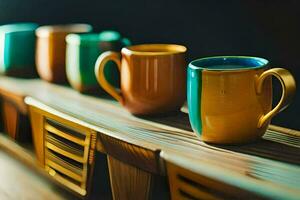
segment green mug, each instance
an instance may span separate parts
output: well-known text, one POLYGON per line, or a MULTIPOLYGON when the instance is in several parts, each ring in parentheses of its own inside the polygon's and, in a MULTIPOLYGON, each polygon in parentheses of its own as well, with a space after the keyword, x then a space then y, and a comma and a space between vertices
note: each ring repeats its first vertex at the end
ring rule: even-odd
MULTIPOLYGON (((115 31, 104 31, 98 34, 97 33, 77 34, 69 34, 66 38, 67 45, 66 52, 66 71, 68 80, 71 86, 78 91, 82 93, 96 93, 104 90, 99 90, 100 88, 96 79, 94 72, 94 66, 97 59, 99 55, 103 52, 112 50, 113 51, 120 51, 122 47, 130 45, 131 43, 128 39, 121 36, 121 34, 115 31)), ((109 80, 108 81, 115 86, 118 86, 119 82, 119 75, 117 67, 114 62, 109 62, 105 72, 109 80)))
POLYGON ((13 24, 9 24, 0 26, 0 73, 7 75, 21 77, 30 77, 36 75, 35 64, 35 46, 36 42, 35 31, 38 25, 34 23, 17 23, 13 24))

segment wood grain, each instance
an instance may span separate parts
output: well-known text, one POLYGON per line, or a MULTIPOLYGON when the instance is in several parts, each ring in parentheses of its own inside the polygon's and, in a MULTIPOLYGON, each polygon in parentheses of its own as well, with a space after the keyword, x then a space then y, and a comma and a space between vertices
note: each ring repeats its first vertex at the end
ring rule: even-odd
POLYGON ((125 141, 122 141, 112 137, 102 134, 101 133, 100 138, 101 142, 104 147, 104 149, 105 153, 119 159, 119 160, 129 164, 137 167, 145 171, 147 171, 151 173, 159 174, 160 172, 159 159, 159 151, 152 151, 145 149, 145 148, 130 144, 125 141))
POLYGON ((169 162, 167 162, 168 180, 169 178, 171 196, 173 200, 182 199, 205 199, 209 200, 232 199, 262 199, 262 197, 257 196, 233 186, 226 185, 222 183, 193 172, 188 170, 169 162))
MULTIPOLYGON (((23 114, 26 115, 28 111, 26 104, 24 103, 25 93, 24 94, 21 88, 21 90, 10 88, 0 87, 0 96, 6 100, 7 101, 8 101, 15 106, 16 109, 23 114), (11 90, 12 89, 14 90, 11 90)), ((13 83, 12 86, 14 85, 13 83)))
MULTIPOLYGON (((188 117, 186 113, 169 113, 164 116, 160 116, 141 118, 131 115, 117 103, 106 97, 101 98, 97 97, 82 95, 74 91, 67 87, 49 84, 39 80, 32 80, 28 81, 24 80, 0 77, 0 87, 4 87, 8 90, 18 89, 22 88, 22 92, 31 97, 25 99, 27 104, 54 114, 67 119, 73 122, 96 131, 100 134, 144 149, 151 152, 162 152, 162 158, 167 161, 193 172, 232 186, 239 186, 240 189, 262 196, 271 197, 275 198, 284 196, 291 199, 300 195, 300 175, 299 150, 298 138, 299 130, 288 131, 289 135, 272 129, 267 132, 261 142, 238 147, 222 146, 216 146, 204 143, 198 139, 192 131, 188 121, 188 117)), ((122 154, 116 154, 112 150, 108 150, 115 156, 115 159, 125 161, 120 158, 122 154)), ((97 145, 100 149, 105 146, 97 145)), ((164 168, 163 162, 159 161, 160 162, 164 168)))
POLYGON ((19 93, 14 91, 6 90, 5 89, 0 87, 0 96, 2 100, 2 111, 4 126, 4 131, 17 141, 20 142, 30 142, 31 140, 31 131, 30 127, 28 123, 28 119, 27 114, 28 110, 27 106, 24 102, 25 95, 21 92, 19 93))
POLYGON ((30 114, 33 140, 34 147, 35 149, 36 157, 38 161, 41 166, 44 166, 45 161, 44 144, 44 127, 43 129, 44 121, 44 117, 37 111, 39 110, 31 107, 29 109, 29 114, 30 114))
MULTIPOLYGON (((170 185, 170 190, 178 193, 180 180, 175 180, 181 175, 196 182, 198 184, 190 184, 194 187, 193 185, 202 184, 202 188, 206 187, 205 192, 210 191, 209 194, 221 194, 213 197, 219 198, 229 196, 225 193, 228 191, 233 194, 229 199, 239 198, 240 199, 264 198, 269 199, 298 199, 299 195, 299 175, 300 171, 299 167, 279 164, 281 163, 271 161, 263 163, 254 163, 250 165, 237 158, 236 161, 232 161, 230 164, 226 163, 226 159, 223 159, 223 164, 219 164, 212 160, 205 157, 200 157, 193 154, 187 154, 176 151, 165 151, 161 153, 161 155, 167 163, 167 171, 169 179, 171 178, 170 185), (206 182, 203 179, 208 180, 213 180, 214 184, 220 185, 217 187, 206 182), (236 166, 230 169, 226 165, 236 166), (238 190, 234 189, 232 188, 238 188, 238 190)), ((189 194, 189 190, 185 191, 189 194)))
POLYGON ((17 109, 10 103, 4 100, 2 103, 2 110, 4 125, 4 131, 10 135, 10 137, 16 139, 17 137, 18 128, 19 122, 19 115, 17 109))
MULTIPOLYGON (((80 194, 82 197, 87 199, 94 196, 91 195, 92 185, 91 185, 96 177, 94 177, 94 168, 96 160, 98 160, 98 165, 97 163, 98 170, 103 170, 99 173, 107 173, 107 175, 102 175, 102 177, 108 177, 108 173, 105 167, 106 163, 106 158, 101 159, 99 163, 99 158, 95 158, 96 145, 98 134, 97 132, 86 127, 80 125, 73 120, 68 118, 65 118, 55 112, 48 112, 45 110, 37 108, 38 107, 29 106, 30 115, 32 124, 36 129, 34 133, 36 152, 37 156, 43 157, 44 161, 42 160, 45 169, 52 177, 55 180, 74 192, 80 194), (40 155, 42 150, 45 155, 40 155)), ((99 188, 97 188, 98 194, 104 195, 110 197, 109 193, 107 179, 104 178, 95 182, 99 188)))
POLYGON ((145 200, 149 199, 150 190, 151 184, 151 174, 147 172, 141 170, 137 168, 124 163, 108 155, 108 162, 112 191, 114 200, 121 200, 141 199, 145 200))

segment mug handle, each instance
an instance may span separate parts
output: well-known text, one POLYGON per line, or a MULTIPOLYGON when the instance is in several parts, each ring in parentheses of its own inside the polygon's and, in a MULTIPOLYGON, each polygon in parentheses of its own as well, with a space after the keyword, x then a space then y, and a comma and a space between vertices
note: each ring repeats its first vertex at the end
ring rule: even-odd
POLYGON ((130 46, 131 45, 131 41, 127 38, 122 38, 121 41, 122 47, 130 46))
POLYGON ((102 53, 98 58, 95 65, 95 74, 98 82, 104 90, 108 93, 119 102, 123 105, 124 103, 124 99, 120 91, 116 88, 111 85, 107 80, 104 73, 104 69, 108 61, 112 61, 115 62, 119 70, 120 73, 121 69, 121 63, 119 53, 111 51, 107 51, 107 52, 102 53))
POLYGON ((256 83, 256 90, 259 95, 262 91, 263 83, 267 76, 274 76, 280 81, 282 88, 282 95, 280 100, 278 104, 269 112, 260 117, 258 122, 257 127, 260 128, 268 121, 277 114, 286 108, 291 102, 296 90, 296 84, 295 80, 292 75, 288 70, 281 68, 273 68, 264 72, 257 78, 256 83))

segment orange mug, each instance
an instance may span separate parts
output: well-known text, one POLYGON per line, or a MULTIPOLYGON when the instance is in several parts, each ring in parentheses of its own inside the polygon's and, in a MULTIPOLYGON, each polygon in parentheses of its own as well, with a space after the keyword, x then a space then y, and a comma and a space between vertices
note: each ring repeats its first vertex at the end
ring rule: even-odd
POLYGON ((107 92, 118 101, 133 114, 138 115, 158 114, 172 111, 179 110, 183 104, 186 98, 186 61, 185 59, 186 47, 180 45, 170 44, 141 44, 122 48, 121 52, 122 58, 120 59, 119 53, 110 51, 102 53, 98 58, 95 65, 95 74, 99 83, 106 92, 107 92), (108 61, 114 61, 119 68, 121 81, 119 90, 111 85, 107 80, 104 73, 104 69, 108 61))
POLYGON ((92 26, 87 24, 64 24, 66 25, 61 25, 43 26, 39 27, 36 31, 37 40, 36 49, 36 65, 39 76, 43 79, 49 82, 60 83, 65 83, 67 82, 65 62, 66 52, 66 44, 65 37, 70 33, 84 33, 92 31, 92 26))

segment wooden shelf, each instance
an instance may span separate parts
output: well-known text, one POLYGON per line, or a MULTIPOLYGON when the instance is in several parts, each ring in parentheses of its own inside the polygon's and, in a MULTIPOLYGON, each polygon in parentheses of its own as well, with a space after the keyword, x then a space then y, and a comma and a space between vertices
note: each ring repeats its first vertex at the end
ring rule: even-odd
POLYGON ((0 77, 0 91, 15 91, 24 96, 26 104, 36 109, 43 110, 59 117, 95 131, 98 133, 97 150, 144 171, 162 176, 168 175, 169 171, 168 165, 175 165, 192 173, 199 174, 207 178, 247 192, 267 198, 278 198, 293 199, 300 196, 300 132, 275 126, 271 126, 261 141, 241 146, 229 146, 211 145, 201 142, 193 132, 190 126, 187 113, 181 112, 163 116, 141 118, 131 115, 116 102, 106 96, 102 97, 83 95, 66 86, 50 84, 38 79, 29 80, 0 77), (286 134, 291 132, 294 136, 286 134))

